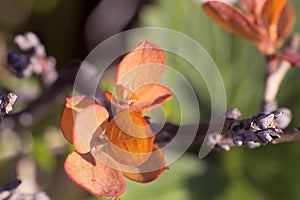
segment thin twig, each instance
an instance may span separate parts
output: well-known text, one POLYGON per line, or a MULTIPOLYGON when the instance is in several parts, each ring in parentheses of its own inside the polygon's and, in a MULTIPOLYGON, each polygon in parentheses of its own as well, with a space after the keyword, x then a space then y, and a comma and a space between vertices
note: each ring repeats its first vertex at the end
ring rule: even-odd
MULTIPOLYGON (((267 108, 270 107, 266 105, 270 104, 272 102, 276 102, 276 97, 280 86, 283 79, 290 68, 291 66, 289 62, 285 61, 280 61, 277 68, 274 72, 269 73, 266 75, 266 79, 264 88, 264 92, 263 101, 264 101, 262 111, 267 113, 274 110, 267 108)), ((273 64, 271 64, 266 66, 268 67, 266 68, 273 67, 273 64)))
MULTIPOLYGON (((288 62, 284 60, 280 60, 275 57, 277 56, 271 56, 267 58, 267 63, 265 67, 266 74, 265 77, 264 93, 263 94, 262 112, 269 113, 277 109, 277 104, 276 97, 282 81, 290 68, 291 68, 291 64, 288 62)), ((299 47, 299 43, 300 43, 298 35, 293 35, 289 41, 286 45, 284 52, 292 53, 296 53, 299 47)))
POLYGON ((281 138, 277 140, 275 140, 271 143, 275 144, 287 142, 290 142, 300 140, 300 127, 298 128, 296 128, 292 130, 284 132, 281 136, 281 138))

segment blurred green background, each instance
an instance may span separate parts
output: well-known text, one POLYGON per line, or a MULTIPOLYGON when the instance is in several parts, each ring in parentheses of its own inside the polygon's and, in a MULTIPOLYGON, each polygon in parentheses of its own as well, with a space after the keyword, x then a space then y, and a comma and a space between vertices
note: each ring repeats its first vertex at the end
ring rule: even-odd
MULTIPOLYGON (((254 115, 260 108, 260 102, 262 94, 264 58, 253 45, 226 32, 213 22, 201 11, 201 0, 116 0, 91 1, 78 0, 8 0, 0 0, 0 6, 2 10, 0 14, 0 92, 15 91, 20 97, 17 102, 15 113, 28 106, 35 106, 29 104, 43 92, 36 77, 29 79, 16 79, 8 69, 5 60, 7 50, 14 50, 13 38, 16 34, 32 31, 38 35, 46 46, 48 54, 55 56, 58 62, 57 68, 60 72, 72 68, 72 63, 84 59, 91 49, 100 42, 113 35, 124 30, 137 27, 152 26, 168 28, 179 31, 191 37, 200 43, 207 51, 217 65, 222 75, 227 95, 227 109, 238 107, 245 118, 254 115)), ((166 172, 155 182, 148 184, 139 184, 128 181, 126 193, 120 199, 156 199, 160 200, 173 199, 207 200, 270 199, 300 199, 300 191, 298 187, 300 176, 298 170, 300 166, 300 142, 293 142, 279 145, 268 145, 254 150, 241 147, 232 149, 228 152, 220 151, 213 151, 204 159, 199 159, 196 154, 187 153, 170 166, 170 170, 166 172)), ((63 162, 70 148, 66 143, 59 129, 59 118, 65 96, 70 96, 72 87, 63 89, 55 98, 45 100, 51 102, 48 106, 38 110, 39 118, 26 127, 13 128, 9 125, 1 127, 0 138, 0 186, 15 176, 16 166, 23 167, 19 160, 24 155, 34 158, 36 166, 35 177, 40 190, 44 191, 54 200, 91 200, 97 199, 75 185, 65 175, 63 169, 63 162)), ((293 113, 293 120, 289 128, 300 126, 300 104, 298 100, 300 95, 299 68, 290 70, 283 82, 278 95, 278 102, 280 106, 289 107, 293 113)), ((206 120, 210 115, 210 101, 204 84, 200 81, 191 80, 194 87, 199 87, 203 89, 203 93, 198 95, 200 103, 201 119, 206 120)), ((300 32, 300 1, 293 0, 292 2, 298 14, 294 32, 300 32)), ((185 65, 177 60, 170 59, 167 64, 177 66, 185 65)), ((168 114, 176 117, 176 109, 171 109, 168 114)), ((179 119, 170 117, 170 121, 175 122, 179 119)), ((188 72, 182 67, 184 73, 188 76, 188 72)))

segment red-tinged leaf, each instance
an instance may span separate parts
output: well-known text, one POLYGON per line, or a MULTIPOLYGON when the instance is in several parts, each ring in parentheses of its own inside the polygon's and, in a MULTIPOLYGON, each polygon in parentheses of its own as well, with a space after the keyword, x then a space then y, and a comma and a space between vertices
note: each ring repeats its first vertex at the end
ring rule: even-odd
POLYGON ((126 88, 122 85, 116 85, 115 89, 117 97, 121 100, 123 100, 127 97, 125 97, 126 93, 125 95, 126 91, 126 88))
POLYGON ((281 46, 283 42, 291 32, 294 26, 295 22, 295 12, 293 7, 291 3, 287 2, 287 3, 283 10, 278 22, 278 32, 277 47, 279 47, 281 46))
POLYGON ((262 15, 261 16, 262 10, 264 5, 267 0, 239 0, 239 2, 242 8, 247 12, 249 19, 253 20, 258 26, 263 26, 263 22, 262 15))
POLYGON ((60 126, 64 136, 69 142, 73 144, 73 134, 74 122, 74 118, 77 113, 84 108, 85 108, 96 103, 97 102, 93 99, 89 97, 83 96, 74 96, 76 97, 67 98, 65 103, 64 108, 61 115, 60 122, 60 126))
POLYGON ((95 139, 103 133, 103 131, 101 127, 101 125, 107 121, 109 115, 106 109, 102 106, 98 104, 94 104, 82 109, 82 110, 77 113, 75 117, 75 123, 73 133, 73 143, 77 152, 82 153, 80 154, 88 153, 93 145, 96 145, 94 140, 91 139, 95 138, 95 139))
POLYGON ((74 111, 72 109, 65 106, 63 109, 60 119, 60 127, 62 131, 64 136, 69 142, 73 144, 73 133, 74 119, 74 115, 73 117, 74 111))
POLYGON ((267 29, 269 33, 270 38, 274 41, 277 39, 277 31, 278 21, 285 6, 287 2, 287 0, 267 0, 264 5, 263 8, 262 12, 262 16, 265 26, 267 29))
POLYGON ((288 61, 292 66, 300 66, 300 54, 286 53, 279 53, 275 55, 277 56, 277 57, 284 60, 288 61))
POLYGON ((239 0, 239 3, 244 10, 248 13, 254 14, 255 13, 254 10, 254 1, 252 0, 239 0))
POLYGON ((253 5, 254 15, 255 15, 257 20, 260 21, 262 21, 261 17, 263 6, 264 8, 264 4, 269 0, 253 0, 253 5))
POLYGON ((102 163, 92 157, 91 153, 85 154, 80 154, 76 152, 72 152, 67 158, 64 165, 65 171, 71 180, 79 186, 96 196, 111 197, 115 197, 119 196, 124 193, 126 185, 125 181, 122 174, 117 170, 117 166, 111 158, 104 153, 102 153, 102 163), (114 166, 112 168, 107 166, 114 166))
POLYGON ((152 151, 154 139, 154 135, 147 122, 140 113, 133 112, 126 110, 115 115, 113 119, 109 122, 105 132, 108 140, 107 144, 106 149, 109 155, 115 160, 120 163, 125 165, 136 166, 141 164, 148 159, 152 151))
POLYGON ((145 40, 137 45, 132 51, 127 54, 119 64, 116 79, 116 85, 122 85, 130 91, 134 91, 136 89, 147 83, 155 83, 159 81, 165 69, 166 59, 164 53, 160 47, 153 43, 152 43, 145 40))
POLYGON ((67 98, 66 99, 66 107, 71 108, 78 112, 83 109, 89 106, 89 105, 93 105, 93 104, 97 103, 96 100, 91 98, 92 97, 84 96, 73 96, 75 97, 67 98))
MULTIPOLYGON (((132 180, 138 182, 143 183, 147 183, 152 181, 158 178, 165 170, 169 168, 166 163, 164 155, 160 148, 155 145, 153 147, 153 152, 151 152, 151 156, 144 163, 139 166, 132 166, 124 165, 120 163, 117 164, 117 169, 121 171, 123 175, 132 180)), ((96 160, 101 163, 105 164, 109 167, 113 168, 116 167, 116 166, 111 165, 107 165, 107 164, 103 158, 106 158, 102 156, 103 152, 95 149, 90 152, 96 160)))
POLYGON ((211 18, 221 26, 228 31, 233 33, 237 35, 248 39, 254 42, 254 43, 258 43, 263 39, 264 35, 257 26, 244 15, 241 11, 229 4, 221 2, 215 1, 209 1, 205 3, 202 6, 204 10, 210 18, 211 18))
POLYGON ((250 19, 259 26, 263 26, 263 20, 261 15, 262 9, 264 5, 267 0, 239 0, 239 3, 243 9, 244 10, 245 10, 249 19, 250 19))
POLYGON ((142 110, 140 111, 144 112, 154 108, 153 107, 157 106, 162 104, 168 100, 173 96, 170 90, 167 86, 161 84, 151 83, 143 86, 137 89, 129 98, 131 102, 130 107, 137 110, 142 110))
POLYGON ((115 106, 118 107, 119 105, 116 99, 111 92, 105 91, 105 95, 108 100, 115 106))
POLYGON ((124 102, 121 103, 129 104, 130 102, 129 97, 132 97, 133 99, 137 99, 137 96, 131 91, 122 85, 116 85, 116 93, 119 98, 124 102))
POLYGON ((123 168, 121 167, 123 175, 127 178, 137 182, 143 183, 147 183, 153 181, 159 177, 168 167, 165 160, 163 152, 158 147, 154 145, 152 154, 151 155, 147 161, 146 161, 141 165, 137 167, 123 168))

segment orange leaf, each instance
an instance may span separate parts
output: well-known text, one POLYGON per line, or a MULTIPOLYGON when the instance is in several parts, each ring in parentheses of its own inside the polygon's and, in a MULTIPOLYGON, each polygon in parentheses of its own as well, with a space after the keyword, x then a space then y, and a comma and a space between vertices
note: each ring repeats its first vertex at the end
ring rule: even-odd
POLYGON ((291 3, 287 2, 287 3, 284 9, 283 10, 278 22, 278 32, 277 47, 279 47, 283 44, 282 43, 291 32, 294 26, 295 22, 295 12, 291 3))
POLYGON ((229 4, 221 2, 215 1, 209 1, 205 3, 202 6, 204 10, 207 14, 210 17, 216 22, 228 31, 233 33, 237 35, 248 39, 256 43, 259 43, 264 35, 257 26, 244 15, 241 11, 229 4))
POLYGON ((130 91, 134 91, 135 89, 140 87, 146 83, 155 83, 159 81, 165 69, 166 59, 164 53, 160 47, 153 43, 144 40, 139 44, 130 52, 127 54, 119 64, 116 79, 116 85, 122 85, 130 91))
POLYGON ((247 12, 249 18, 254 20, 254 23, 258 24, 258 26, 264 25, 263 24, 263 20, 261 15, 262 9, 264 5, 267 0, 239 0, 239 3, 243 9, 247 12))
POLYGON ((69 142, 73 144, 73 133, 74 119, 73 115, 74 113, 72 109, 65 106, 62 112, 60 119, 60 127, 62 131, 64 136, 69 142))
POLYGON ((94 159, 90 153, 82 155, 76 152, 72 152, 67 158, 64 165, 65 171, 66 173, 72 181, 84 189, 96 196, 115 197, 119 196, 124 193, 126 185, 125 181, 121 173, 117 170, 113 169, 107 166, 112 166, 117 167, 113 160, 103 152, 102 156, 102 160, 107 164, 104 164, 94 159))
POLYGON ((111 92, 105 91, 105 95, 108 100, 115 106, 117 107, 118 105, 118 103, 116 99, 111 92))
POLYGON ((253 7, 255 17, 256 15, 256 19, 258 22, 262 22, 261 16, 263 7, 264 7, 264 4, 269 0, 253 0, 253 7))
POLYGON ((153 181, 159 177, 168 167, 165 161, 164 155, 162 151, 157 146, 153 146, 153 151, 150 156, 148 160, 143 163, 142 165, 135 167, 131 167, 126 169, 121 167, 123 175, 129 179, 130 179, 137 182, 146 183, 153 181))
POLYGON ((167 86, 160 84, 154 83, 151 83, 144 85, 136 90, 134 92, 129 98, 132 102, 130 105, 132 108, 136 108, 138 110, 142 110, 140 111, 144 112, 154 108, 153 107, 157 106, 162 104, 168 100, 173 96, 170 90, 167 86))
POLYGON ((92 146, 97 144, 93 143, 97 140, 93 140, 93 138, 96 138, 102 134, 103 132, 101 125, 103 123, 108 119, 108 113, 104 107, 98 104, 94 104, 87 107, 78 112, 75 117, 75 123, 73 131, 73 143, 75 147, 76 151, 83 154, 89 152, 92 146))
POLYGON ((265 26, 267 29, 269 33, 271 39, 274 41, 277 39, 277 29, 278 21, 285 6, 287 2, 287 0, 267 0, 263 6, 262 15, 265 26))
POLYGON ((106 148, 109 155, 118 162, 125 165, 135 166, 139 165, 149 158, 150 154, 152 151, 154 139, 154 135, 148 124, 145 120, 140 113, 133 112, 126 110, 115 115, 113 119, 109 122, 105 132, 108 140, 106 148))
POLYGON ((73 144, 73 133, 74 121, 74 117, 78 112, 79 111, 88 106, 91 105, 95 104, 96 102, 95 100, 89 97, 83 96, 74 96, 76 97, 66 98, 66 99, 63 111, 62 112, 60 120, 60 126, 63 133, 63 134, 68 141, 73 144))
POLYGON ((84 96, 74 96, 76 97, 66 98, 66 103, 61 116, 60 125, 62 131, 66 139, 75 146, 76 150, 81 153, 87 153, 90 149, 90 143, 92 138, 96 133, 96 131, 98 135, 102 133, 100 126, 102 124, 107 120, 108 116, 108 112, 92 98, 84 96))
POLYGON ((252 13, 253 15, 254 11, 254 4, 255 4, 253 0, 239 0, 239 3, 244 10, 248 13, 252 13))
POLYGON ((116 93, 118 97, 122 100, 122 103, 124 103, 128 105, 129 103, 129 96, 134 97, 134 99, 138 99, 137 98, 133 92, 127 88, 122 85, 116 85, 116 93))

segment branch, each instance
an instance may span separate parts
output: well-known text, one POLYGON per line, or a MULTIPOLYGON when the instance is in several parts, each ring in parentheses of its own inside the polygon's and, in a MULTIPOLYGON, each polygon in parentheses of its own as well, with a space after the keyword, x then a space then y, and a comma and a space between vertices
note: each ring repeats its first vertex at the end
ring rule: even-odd
MULTIPOLYGON (((284 108, 277 109, 276 96, 282 81, 291 66, 287 61, 280 60, 275 56, 271 56, 267 58, 265 83, 262 109, 263 113, 258 113, 249 119, 238 120, 238 118, 241 114, 236 108, 227 112, 225 118, 225 123, 221 133, 207 133, 209 122, 202 122, 198 124, 180 126, 180 128, 186 130, 187 134, 196 127, 197 133, 191 146, 191 148, 199 148, 199 144, 201 144, 206 134, 209 134, 210 141, 216 144, 216 146, 224 149, 229 150, 231 146, 236 146, 245 145, 252 148, 271 143, 275 144, 300 139, 300 129, 295 129, 285 133, 281 130, 286 127, 291 120, 291 113, 288 109, 284 108)), ((73 84, 77 70, 71 69, 61 74, 59 79, 40 97, 28 105, 31 105, 19 113, 12 114, 11 117, 17 119, 24 113, 31 113, 33 121, 38 119, 46 112, 51 109, 51 105, 56 103, 55 98, 67 87, 73 84)), ((172 140, 176 136, 179 126, 173 124, 167 123, 161 131, 157 134, 156 141, 158 143, 166 143, 172 140)), ((299 39, 297 35, 295 35, 288 42, 284 51, 287 52, 292 53, 296 52, 299 46, 299 39)), ((105 107, 109 110, 110 106, 106 105, 105 107)))
POLYGON ((284 142, 288 142, 300 139, 300 128, 284 132, 282 129, 286 128, 291 120, 291 112, 286 108, 280 108, 270 114, 258 113, 251 118, 239 120, 237 119, 241 114, 238 109, 233 109, 226 112, 224 125, 222 131, 218 133, 208 133, 209 122, 204 122, 197 124, 179 126, 169 123, 165 124, 163 128, 156 136, 156 143, 163 145, 170 142, 176 135, 179 128, 187 134, 187 140, 189 138, 188 134, 192 134, 190 130, 197 130, 197 133, 190 147, 190 151, 197 149, 198 151, 207 133, 209 138, 207 141, 213 144, 217 147, 228 151, 230 147, 243 145, 248 147, 253 148, 268 144, 276 144, 284 142))
POLYGON ((296 128, 292 130, 284 132, 281 136, 282 137, 278 140, 275 140, 271 143, 276 144, 286 142, 290 142, 298 140, 300 140, 300 127, 298 128, 296 128))

